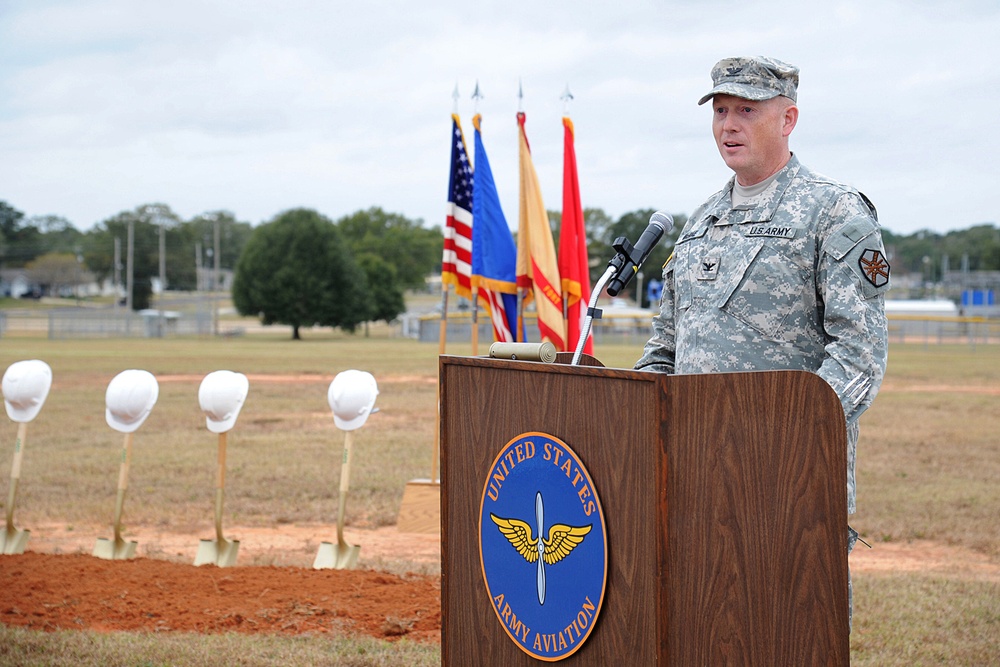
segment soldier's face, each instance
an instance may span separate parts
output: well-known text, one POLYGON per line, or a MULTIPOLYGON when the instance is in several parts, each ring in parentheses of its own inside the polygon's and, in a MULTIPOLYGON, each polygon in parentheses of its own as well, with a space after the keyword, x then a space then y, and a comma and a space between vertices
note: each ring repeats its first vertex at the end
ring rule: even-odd
POLYGON ((788 138, 797 120, 797 107, 786 98, 778 97, 763 101, 753 101, 721 93, 713 98, 713 134, 721 155, 726 163, 736 174, 739 184, 746 186, 753 185, 767 178, 782 168, 789 158, 788 138))

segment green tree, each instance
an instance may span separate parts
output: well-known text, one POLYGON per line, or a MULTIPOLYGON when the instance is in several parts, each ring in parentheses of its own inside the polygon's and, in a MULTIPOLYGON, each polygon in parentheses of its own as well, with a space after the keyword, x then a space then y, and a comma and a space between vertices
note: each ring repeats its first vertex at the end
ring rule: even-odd
POLYGON ((8 230, 15 229, 19 221, 23 216, 23 212, 16 209, 11 206, 5 201, 0 200, 0 269, 7 265, 8 241, 7 243, 8 230))
POLYGON ((310 209, 294 209, 281 214, 253 231, 237 264, 232 293, 234 305, 241 315, 258 315, 264 325, 279 323, 293 326, 292 339, 300 339, 300 327, 316 325, 338 327, 351 331, 367 319, 372 311, 366 278, 352 258, 337 227, 327 218, 310 209))
POLYGON ((443 235, 439 228, 428 229, 421 226, 420 221, 410 220, 399 214, 387 213, 377 206, 339 219, 337 225, 343 236, 357 256, 364 254, 376 255, 395 268, 398 280, 404 289, 418 289, 424 287, 426 276, 440 266, 443 235))
POLYGON ((20 226, 20 222, 24 217, 24 213, 11 206, 5 201, 0 200, 0 236, 6 239, 12 236, 20 226))
POLYGON ((21 267, 43 253, 43 245, 41 241, 41 232, 34 224, 24 224, 24 213, 11 206, 4 201, 0 201, 0 266, 8 266, 21 267))
POLYGON ((608 239, 608 230, 613 223, 612 219, 602 208, 585 208, 584 213, 584 223, 588 249, 590 283, 592 288, 604 272, 612 256, 611 243, 612 239, 608 239))
POLYGON ((370 309, 367 315, 367 321, 383 321, 390 323, 406 310, 403 290, 398 279, 395 267, 377 255, 366 253, 358 257, 358 263, 364 272, 370 292, 370 309))
POLYGON ((942 240, 941 254, 949 256, 950 270, 954 271, 961 270, 963 259, 967 261, 968 269, 972 271, 996 271, 1000 268, 1000 231, 995 226, 983 224, 974 226, 966 230, 948 232, 942 240))
POLYGON ((73 226, 71 222, 63 217, 55 215, 45 215, 41 216, 32 216, 27 223, 39 229, 41 243, 44 253, 72 253, 77 256, 80 252, 83 234, 73 226))
MULTIPOLYGON (((661 268, 669 257, 676 239, 687 220, 687 216, 683 214, 673 214, 674 226, 660 241, 652 250, 641 268, 645 281, 652 279, 660 279, 661 268)), ((624 214, 614 223, 607 228, 606 237, 609 241, 609 246, 617 238, 623 236, 634 245, 648 225, 650 217, 656 211, 652 209, 641 209, 624 214)), ((641 298, 641 306, 649 305, 644 289, 641 298)), ((637 286, 634 280, 626 289, 635 290, 637 286)), ((610 250, 607 258, 610 259, 614 250, 610 250)), ((605 265, 598 268, 603 273, 605 265)))

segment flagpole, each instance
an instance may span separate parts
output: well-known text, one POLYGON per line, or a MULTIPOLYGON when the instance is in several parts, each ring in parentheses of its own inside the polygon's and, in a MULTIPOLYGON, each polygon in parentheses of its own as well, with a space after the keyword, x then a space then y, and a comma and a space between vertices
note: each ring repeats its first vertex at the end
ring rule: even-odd
MULTIPOLYGON (((441 316, 439 330, 439 355, 445 355, 447 334, 448 284, 442 279, 441 316)), ((440 386, 439 384, 436 406, 435 432, 432 453, 432 463, 430 479, 432 483, 436 482, 438 458, 440 443, 440 386)), ((458 117, 458 103, 459 97, 458 84, 456 83, 453 93, 453 106, 452 117, 458 117)))
POLYGON ((517 287, 517 335, 514 336, 514 340, 520 343, 526 343, 528 333, 524 326, 524 287, 517 287), (521 340, 522 333, 525 337, 525 340, 521 340))
POLYGON ((446 283, 442 283, 441 313, 439 331, 439 355, 445 353, 445 349, 447 332, 447 318, 448 296, 448 287, 446 283))
MULTIPOLYGON (((439 355, 443 355, 446 349, 447 327, 448 289, 448 283, 442 280, 441 316, 439 330, 439 355)), ((458 84, 456 83, 452 96, 453 98, 453 105, 452 116, 455 117, 458 113, 458 101, 459 97, 458 84)))
POLYGON ((473 301, 471 317, 471 350, 472 356, 478 356, 478 299, 478 286, 474 286, 472 289, 472 299, 473 301))
MULTIPOLYGON (((518 284, 516 293, 517 311, 517 324, 518 330, 515 336, 515 340, 519 342, 526 342, 526 330, 524 326, 524 299, 525 291, 523 287, 518 284), (524 340, 520 340, 523 334, 524 340)), ((523 113, 523 82, 519 77, 518 102, 518 114, 523 113)))
POLYGON ((526 305, 533 298, 541 340, 548 340, 559 350, 563 350, 565 345, 565 321, 563 316, 560 273, 548 213, 545 207, 537 174, 535 170, 525 129, 526 115, 519 111, 517 118, 519 129, 519 156, 520 190, 517 278, 517 283, 531 292, 525 294, 522 301, 526 305))
MULTIPOLYGON (((472 294, 471 329, 471 348, 473 356, 478 356, 478 342, 479 337, 478 316, 479 307, 478 300, 478 280, 473 276, 471 286, 472 294)), ((478 119, 478 107, 479 99, 484 97, 480 90, 478 80, 477 81, 471 98, 474 102, 474 106, 473 125, 476 126, 478 119)), ((473 232, 475 236, 475 223, 474 221, 473 232)), ((473 199, 477 193, 473 192, 473 199)))
MULTIPOLYGON (((566 351, 569 351, 570 341, 569 337, 570 331, 569 320, 570 316, 569 309, 570 292, 563 288, 562 293, 562 305, 565 335, 565 341, 566 351)), ((569 109, 570 103, 574 98, 570 90, 567 82, 565 89, 560 98, 564 103, 564 117, 569 117, 569 109)), ((566 224, 566 220, 565 201, 564 203, 560 227, 560 235, 565 232, 562 226, 566 224)), ((565 289, 565 282, 563 286, 565 289)))

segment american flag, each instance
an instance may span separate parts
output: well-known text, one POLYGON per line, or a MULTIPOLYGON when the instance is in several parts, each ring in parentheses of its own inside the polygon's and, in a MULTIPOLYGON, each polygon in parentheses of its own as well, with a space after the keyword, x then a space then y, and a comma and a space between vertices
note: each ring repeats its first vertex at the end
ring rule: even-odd
POLYGON ((451 156, 451 167, 442 263, 442 283, 454 285, 456 293, 468 299, 472 298, 471 285, 473 209, 473 173, 458 116, 453 113, 452 118, 453 122, 451 156))

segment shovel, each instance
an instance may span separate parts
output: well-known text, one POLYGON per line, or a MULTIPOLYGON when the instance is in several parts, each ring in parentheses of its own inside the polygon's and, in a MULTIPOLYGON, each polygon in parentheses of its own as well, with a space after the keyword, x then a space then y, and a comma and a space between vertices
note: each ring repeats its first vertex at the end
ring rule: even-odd
POLYGON ((313 567, 317 569, 351 569, 356 565, 360 550, 360 545, 351 545, 346 542, 343 535, 344 518, 346 506, 346 498, 349 487, 349 482, 352 453, 352 431, 347 430, 345 434, 345 440, 341 474, 337 526, 337 545, 326 542, 321 543, 313 567))
POLYGON ((228 541, 224 539, 222 529, 222 519, 224 494, 227 433, 223 432, 218 434, 218 463, 215 508, 215 518, 216 540, 201 539, 194 565, 214 564, 220 567, 230 567, 236 564, 240 542, 236 540, 228 541))
POLYGON ((23 553, 30 535, 30 531, 14 529, 13 514, 23 454, 27 424, 23 422, 18 425, 13 462, 10 479, 10 486, 8 500, 6 508, 6 530, 0 534, 0 553, 11 555, 23 553))
POLYGON ((93 552, 93 556, 104 559, 113 560, 125 560, 133 558, 136 552, 137 541, 125 541, 121 536, 121 520, 127 484, 131 453, 131 449, 134 433, 125 433, 124 445, 122 451, 114 517, 114 539, 98 538, 93 552))
POLYGON ((0 554, 23 554, 31 531, 15 529, 13 521, 13 517, 26 437, 27 424, 36 417, 44 403, 51 387, 52 377, 51 368, 42 360, 27 360, 13 363, 7 369, 2 378, 2 389, 4 406, 9 417, 18 424, 6 511, 6 527, 0 534, 0 554))

